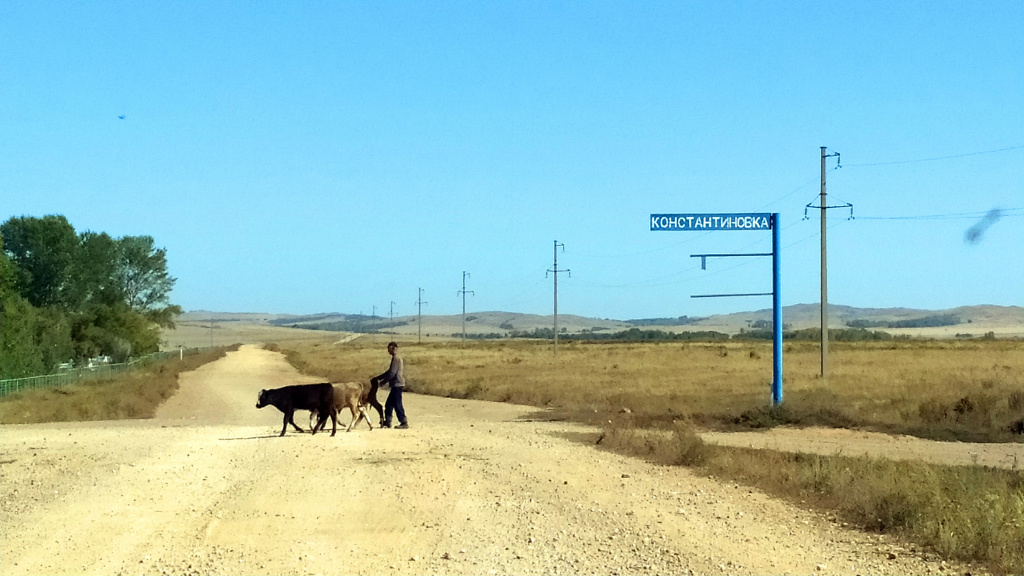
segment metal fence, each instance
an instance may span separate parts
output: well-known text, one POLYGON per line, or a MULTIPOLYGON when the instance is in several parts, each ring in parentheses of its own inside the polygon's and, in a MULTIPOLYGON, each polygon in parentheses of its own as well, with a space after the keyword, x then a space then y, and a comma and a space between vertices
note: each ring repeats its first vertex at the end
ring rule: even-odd
POLYGON ((191 355, 200 352, 200 348, 158 352, 137 358, 124 363, 112 364, 104 364, 73 369, 54 374, 29 377, 0 380, 0 397, 35 388, 54 387, 61 387, 75 384, 87 380, 107 378, 120 374, 126 373, 157 361, 176 356, 191 355))

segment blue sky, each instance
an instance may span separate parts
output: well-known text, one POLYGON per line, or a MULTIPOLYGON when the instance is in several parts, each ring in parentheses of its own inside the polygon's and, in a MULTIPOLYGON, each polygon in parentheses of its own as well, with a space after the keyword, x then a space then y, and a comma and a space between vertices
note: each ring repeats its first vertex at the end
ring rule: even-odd
POLYGON ((690 254, 771 251, 770 234, 762 232, 651 232, 651 213, 780 212, 783 304, 819 302, 819 213, 804 207, 818 202, 821 145, 842 155, 828 160, 829 203, 854 205, 828 211, 829 302, 851 306, 941 308, 975 304, 1024 305, 1024 2, 1000 2, 56 2, 7 0, 0 7, 0 216, 63 214, 80 231, 153 236, 168 252, 170 272, 178 280, 171 300, 189 310, 288 313, 326 312, 415 314, 419 287, 429 314, 460 313, 463 271, 469 272, 467 309, 551 314, 554 240, 564 244, 559 261, 559 312, 617 319, 708 314, 770 308, 770 298, 692 299, 694 294, 770 291, 769 258, 710 259, 705 272, 690 254), (973 243, 964 234, 994 208, 1002 215, 973 243))

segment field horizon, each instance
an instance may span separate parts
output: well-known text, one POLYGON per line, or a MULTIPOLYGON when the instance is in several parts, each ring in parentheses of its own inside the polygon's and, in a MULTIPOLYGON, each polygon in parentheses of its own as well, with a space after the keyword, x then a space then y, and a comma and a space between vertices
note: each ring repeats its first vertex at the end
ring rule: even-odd
MULTIPOLYGON (((846 328, 850 322, 884 323, 904 322, 944 316, 957 318, 959 322, 951 325, 922 327, 890 327, 876 326, 869 329, 912 338, 978 338, 990 333, 997 338, 1024 338, 1024 306, 975 305, 939 310, 904 308, 860 308, 835 304, 829 304, 829 324, 831 329, 846 328)), ((276 338, 298 338, 312 330, 323 332, 325 326, 359 318, 372 322, 388 322, 389 317, 331 312, 306 315, 195 310, 186 312, 177 318, 178 327, 200 332, 199 339, 225 343, 214 331, 225 337, 231 331, 273 331, 276 338), (276 332, 279 328, 298 331, 276 332), (204 325, 208 333, 201 334, 204 325)), ((558 315, 560 332, 575 334, 586 332, 614 333, 632 328, 661 330, 672 332, 697 331, 714 331, 733 335, 771 322, 771 308, 703 317, 654 318, 621 320, 565 314, 558 315)), ((473 311, 466 314, 465 330, 468 335, 498 334, 507 335, 513 330, 523 332, 553 327, 553 316, 499 311, 473 311)), ((448 315, 422 315, 418 324, 416 315, 397 316, 392 319, 397 325, 381 329, 377 333, 408 337, 420 334, 429 338, 448 338, 463 332, 462 314, 448 315)), ((787 329, 817 328, 820 324, 819 304, 786 305, 783 309, 783 323, 787 329)), ((338 334, 346 330, 333 330, 338 334)))

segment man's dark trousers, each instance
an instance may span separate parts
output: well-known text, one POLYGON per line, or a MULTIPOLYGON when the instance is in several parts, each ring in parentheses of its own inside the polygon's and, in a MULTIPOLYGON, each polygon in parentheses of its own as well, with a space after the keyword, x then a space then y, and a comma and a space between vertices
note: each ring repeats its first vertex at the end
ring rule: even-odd
POLYGON ((407 424, 406 416, 402 399, 403 388, 392 386, 385 403, 385 425, 390 427, 392 420, 392 411, 396 414, 400 424, 407 424))

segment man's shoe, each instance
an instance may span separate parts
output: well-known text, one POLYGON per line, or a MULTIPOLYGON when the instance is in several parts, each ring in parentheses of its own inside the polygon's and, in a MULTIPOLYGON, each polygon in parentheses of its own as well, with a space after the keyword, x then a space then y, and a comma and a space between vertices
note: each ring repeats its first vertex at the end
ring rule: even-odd
POLYGON ((408 429, 409 427, 407 423, 402 423, 395 428, 398 429, 408 429))
POLYGON ((384 423, 379 427, 384 428, 392 428, 391 424, 389 423, 384 423))

